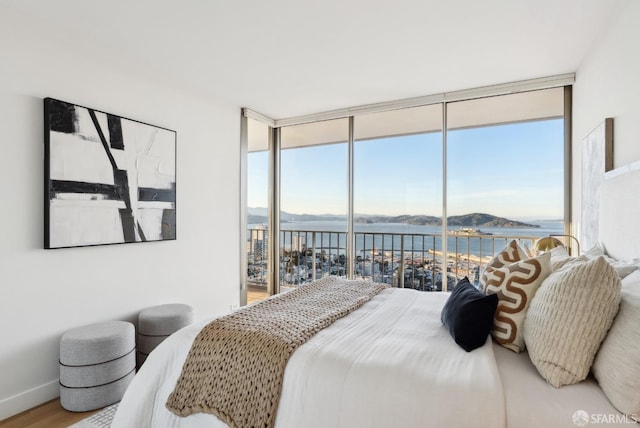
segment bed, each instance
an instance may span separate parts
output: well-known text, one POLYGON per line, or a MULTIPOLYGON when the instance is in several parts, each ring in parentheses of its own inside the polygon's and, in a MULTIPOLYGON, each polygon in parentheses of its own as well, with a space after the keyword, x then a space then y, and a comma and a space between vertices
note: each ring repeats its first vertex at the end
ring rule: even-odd
MULTIPOLYGON (((441 320, 442 309, 450 293, 426 293, 406 289, 386 288, 360 307, 318 332, 294 351, 287 363, 275 420, 275 427, 349 427, 523 427, 630 426, 635 420, 617 410, 592 374, 582 381, 557 388, 542 377, 527 351, 516 353, 499 345, 490 335, 482 345, 470 353, 458 346, 441 320)), ((166 403, 178 380, 194 339, 211 320, 182 329, 168 338, 151 354, 127 391, 115 416, 112 427, 224 427, 229 426, 212 414, 199 412, 182 418, 167 409, 166 403)), ((616 205, 624 203, 627 214, 629 201, 614 190, 639 185, 640 170, 612 176, 604 185, 601 220, 615 223, 616 205)), ((619 258, 636 259, 640 254, 631 254, 626 231, 606 226, 601 228, 602 247, 619 258)), ((636 272, 627 277, 640 284, 640 274, 636 272)), ((637 370, 630 374, 632 383, 637 381, 637 370)), ((638 364, 632 354, 630 365, 638 364)))

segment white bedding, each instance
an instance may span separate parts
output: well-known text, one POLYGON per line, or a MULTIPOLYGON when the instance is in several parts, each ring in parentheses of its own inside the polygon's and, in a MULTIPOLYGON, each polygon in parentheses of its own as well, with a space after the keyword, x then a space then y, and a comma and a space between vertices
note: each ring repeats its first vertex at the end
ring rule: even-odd
POLYGON ((577 411, 585 411, 588 415, 588 426, 617 427, 633 427, 637 425, 614 408, 610 403, 592 376, 577 384, 554 388, 541 377, 525 352, 516 354, 494 343, 493 347, 505 394, 508 426, 520 428, 538 428, 542 427, 565 428, 574 428, 579 425, 572 420, 577 411))
MULTIPOLYGON (((278 428, 464 427, 575 428, 573 417, 578 410, 585 411, 589 418, 589 426, 638 426, 626 424, 622 415, 613 408, 592 378, 578 384, 557 389, 548 384, 537 372, 526 353, 516 354, 488 340, 484 346, 468 353, 457 346, 440 322, 440 312, 449 293, 429 293, 389 288, 357 310, 320 332, 295 351, 287 365, 276 423, 278 428)), ((127 391, 113 422, 112 428, 175 427, 227 427, 213 415, 198 413, 182 419, 165 409, 165 403, 176 382, 192 341, 208 320, 200 324, 185 328, 167 339, 151 354, 127 391)))
MULTIPOLYGON (((309 428, 436 427, 477 427, 498 428, 506 426, 503 388, 490 340, 482 347, 469 354, 456 345, 440 322, 440 312, 448 293, 424 293, 411 290, 387 289, 357 310, 324 329, 295 351, 286 368, 275 427, 309 428)), ((166 399, 174 387, 191 344, 203 324, 183 329, 166 340, 151 354, 127 391, 113 422, 112 428, 123 427, 226 427, 214 415, 196 414, 185 418, 177 417, 165 408, 166 399)))

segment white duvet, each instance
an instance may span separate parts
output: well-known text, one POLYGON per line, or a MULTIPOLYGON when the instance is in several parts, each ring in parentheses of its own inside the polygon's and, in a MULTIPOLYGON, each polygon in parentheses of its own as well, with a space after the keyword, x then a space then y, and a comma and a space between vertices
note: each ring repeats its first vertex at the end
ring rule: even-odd
MULTIPOLYGON (((501 381, 490 339, 483 347, 468 353, 458 347, 440 322, 440 312, 448 293, 424 293, 411 290, 387 289, 359 309, 321 331, 294 352, 286 368, 275 427, 307 428, 466 427, 500 428, 506 426, 505 400, 501 381)), ((112 428, 173 427, 226 427, 214 415, 197 414, 184 418, 176 416, 165 408, 165 402, 174 387, 191 344, 204 323, 183 329, 166 340, 151 354, 127 391, 112 424, 112 428)))

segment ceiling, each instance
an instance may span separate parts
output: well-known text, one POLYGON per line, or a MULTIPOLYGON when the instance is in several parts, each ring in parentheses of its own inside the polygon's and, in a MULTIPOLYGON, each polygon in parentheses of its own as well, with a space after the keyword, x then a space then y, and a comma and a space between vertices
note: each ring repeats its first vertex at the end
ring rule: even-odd
POLYGON ((251 109, 277 119, 360 105, 574 72, 597 37, 605 29, 618 1, 586 0, 381 0, 375 3, 368 0, 130 0, 89 1, 85 0, 2 0, 2 4, 54 28, 56 36, 74 40, 81 47, 104 52, 112 67, 120 67, 183 90, 251 109), (112 58, 122 59, 114 65, 112 58))

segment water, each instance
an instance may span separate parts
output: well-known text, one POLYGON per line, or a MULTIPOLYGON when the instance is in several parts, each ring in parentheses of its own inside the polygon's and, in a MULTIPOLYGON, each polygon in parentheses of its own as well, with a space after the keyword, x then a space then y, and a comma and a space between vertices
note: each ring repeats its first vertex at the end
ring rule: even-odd
MULTIPOLYGON (((401 236, 387 234, 404 234, 404 252, 410 251, 423 252, 430 250, 441 251, 442 247, 442 226, 428 226, 399 223, 376 223, 366 224, 356 223, 354 227, 356 234, 356 254, 365 255, 374 250, 398 254, 402 245, 401 236)), ((507 245, 512 236, 540 237, 556 234, 562 234, 564 230, 563 221, 531 221, 527 223, 541 226, 537 228, 481 228, 481 233, 489 233, 493 235, 488 238, 471 238, 461 235, 448 235, 447 243, 448 251, 480 256, 494 255, 507 245)), ((281 223, 281 231, 284 231, 284 241, 282 245, 286 248, 291 248, 291 241, 296 239, 296 235, 285 231, 334 232, 316 235, 316 247, 323 247, 328 252, 334 254, 346 254, 346 224, 342 221, 302 221, 281 223)), ((308 246, 312 245, 312 234, 303 234, 302 243, 308 246)), ((259 227, 259 225, 249 225, 249 229, 259 227)), ((532 241, 524 241, 525 245, 532 245, 532 241)))

